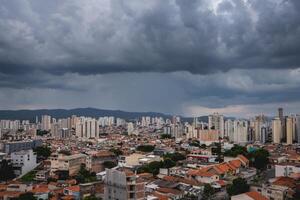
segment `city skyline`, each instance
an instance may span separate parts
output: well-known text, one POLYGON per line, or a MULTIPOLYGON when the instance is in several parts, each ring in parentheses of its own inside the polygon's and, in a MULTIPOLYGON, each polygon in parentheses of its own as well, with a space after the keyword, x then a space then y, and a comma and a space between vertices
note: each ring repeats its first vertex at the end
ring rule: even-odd
POLYGON ((22 1, 4 1, 0 4, 0 109, 14 109, 67 108, 93 107, 103 109, 149 112, 150 111, 187 116, 196 116, 207 115, 215 112, 234 117, 249 117, 263 113, 269 116, 275 116, 277 107, 283 107, 286 113, 299 114, 300 100, 300 52, 299 29, 300 23, 299 2, 295 0, 286 1, 280 0, 254 1, 208 0, 183 2, 179 1, 132 1, 128 2, 116 1, 46 1, 42 2, 30 0, 22 1))

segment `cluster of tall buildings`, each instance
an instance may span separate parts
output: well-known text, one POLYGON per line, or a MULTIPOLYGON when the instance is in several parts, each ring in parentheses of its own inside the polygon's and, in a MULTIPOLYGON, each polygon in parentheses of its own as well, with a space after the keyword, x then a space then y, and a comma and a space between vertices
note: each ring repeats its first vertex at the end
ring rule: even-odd
POLYGON ((144 116, 137 120, 127 121, 125 119, 108 116, 98 118, 70 116, 69 118, 55 119, 48 115, 41 116, 41 122, 36 117, 36 123, 31 123, 27 120, 20 121, 18 120, 0 120, 0 137, 1 135, 1 130, 40 130, 50 132, 53 137, 58 138, 68 138, 73 135, 79 138, 87 139, 94 138, 99 138, 100 131, 102 127, 109 127, 122 130, 127 131, 128 135, 159 131, 161 133, 168 134, 175 138, 193 138, 203 142, 215 142, 221 139, 225 139, 234 143, 245 143, 256 142, 265 143, 267 142, 291 144, 296 142, 300 143, 300 115, 296 115, 284 116, 283 109, 279 107, 277 116, 271 120, 262 114, 250 119, 241 119, 227 118, 221 114, 215 113, 208 116, 208 122, 199 121, 197 117, 191 122, 183 122, 179 116, 175 116, 170 119, 165 119, 161 117, 156 117, 144 116))
POLYGON ((279 107, 278 112, 278 116, 273 119, 272 121, 273 141, 275 143, 280 143, 285 142, 283 143, 291 144, 294 142, 300 142, 300 115, 296 115, 284 116, 283 113, 283 109, 279 107))

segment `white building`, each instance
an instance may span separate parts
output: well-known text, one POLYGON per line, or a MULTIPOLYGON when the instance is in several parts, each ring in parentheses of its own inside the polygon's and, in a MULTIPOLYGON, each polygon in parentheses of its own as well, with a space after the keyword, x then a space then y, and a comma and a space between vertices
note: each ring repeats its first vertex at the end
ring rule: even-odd
POLYGON ((42 115, 41 128, 43 130, 47 130, 47 131, 51 129, 51 116, 47 115, 42 115))
POLYGON ((278 177, 286 176, 290 176, 295 173, 300 173, 300 164, 294 163, 279 163, 281 164, 276 164, 275 167, 275 176, 278 177))
POLYGON ((229 139, 229 141, 233 141, 234 139, 234 124, 233 120, 228 119, 228 120, 225 121, 225 125, 224 136, 228 137, 229 139))
POLYGON ((80 120, 77 121, 76 126, 76 136, 79 138, 83 138, 87 139, 92 138, 98 138, 99 136, 99 125, 97 120, 92 118, 89 118, 81 117, 80 120))
POLYGON ((244 120, 234 120, 234 136, 233 138, 235 143, 244 143, 248 142, 248 122, 244 120))
POLYGON ((24 175, 35 168, 37 165, 36 156, 33 151, 34 150, 24 150, 22 151, 11 153, 11 157, 13 168, 14 166, 14 171, 17 176, 22 176, 24 175))
POLYGON ((213 129, 221 131, 220 132, 220 137, 224 138, 224 116, 217 113, 214 113, 211 115, 209 115, 208 120, 209 127, 208 125, 209 130, 213 129))
POLYGON ((280 118, 276 117, 276 118, 272 120, 272 125, 273 139, 273 143, 275 143, 279 144, 281 141, 280 142, 282 135, 282 127, 280 118))

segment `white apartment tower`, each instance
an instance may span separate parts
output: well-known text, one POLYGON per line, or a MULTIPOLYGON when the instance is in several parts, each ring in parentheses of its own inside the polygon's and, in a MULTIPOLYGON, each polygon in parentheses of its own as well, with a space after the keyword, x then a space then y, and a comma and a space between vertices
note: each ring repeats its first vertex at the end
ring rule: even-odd
POLYGON ((294 139, 295 139, 295 127, 296 129, 295 118, 291 116, 289 117, 287 117, 286 120, 286 143, 288 144, 292 144, 294 139))
POLYGON ((43 130, 47 130, 47 131, 51 129, 51 116, 47 115, 42 115, 41 125, 41 129, 43 130))
POLYGON ((92 138, 98 138, 99 136, 99 125, 97 120, 92 118, 89 118, 81 117, 80 120, 77 121, 76 126, 76 136, 79 138, 83 138, 87 139, 92 138))
POLYGON ((274 118, 272 121, 272 125, 273 139, 273 143, 275 143, 279 144, 281 142, 282 130, 281 119, 278 117, 274 118))
POLYGON ((214 113, 211 115, 209 115, 208 120, 209 127, 208 125, 209 130, 213 129, 215 130, 219 130, 220 132, 220 137, 224 138, 224 116, 219 114, 220 113, 214 113))
POLYGON ((244 120, 234 120, 234 136, 233 136, 235 144, 236 143, 244 143, 248 142, 248 122, 244 120))

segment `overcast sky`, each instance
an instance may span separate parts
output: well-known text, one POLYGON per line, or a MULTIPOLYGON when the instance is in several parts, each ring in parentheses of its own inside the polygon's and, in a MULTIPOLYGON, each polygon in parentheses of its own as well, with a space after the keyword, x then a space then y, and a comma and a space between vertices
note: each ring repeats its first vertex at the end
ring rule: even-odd
POLYGON ((107 109, 118 109, 130 111, 153 111, 190 116, 198 116, 217 111, 229 116, 251 116, 262 113, 273 116, 280 105, 289 113, 300 113, 300 0, 294 0, 159 0, 48 0, 0 0, 0 109, 72 108, 81 107, 93 107, 107 109))

